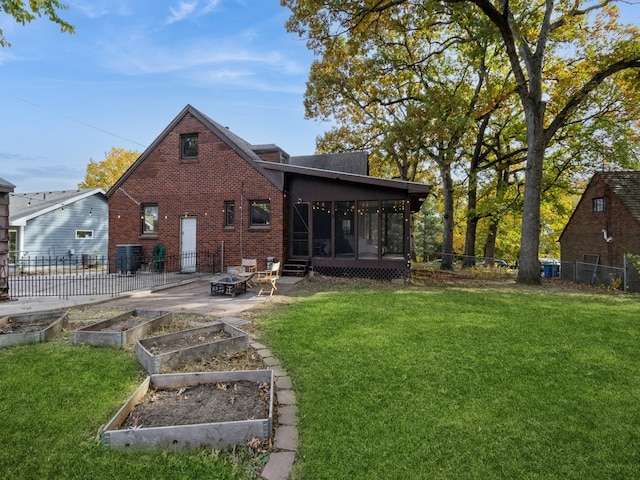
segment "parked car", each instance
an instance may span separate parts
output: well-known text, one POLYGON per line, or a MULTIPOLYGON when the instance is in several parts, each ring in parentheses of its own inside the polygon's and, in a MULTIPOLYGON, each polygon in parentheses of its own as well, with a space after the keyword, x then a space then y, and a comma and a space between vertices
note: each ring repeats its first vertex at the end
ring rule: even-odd
POLYGON ((503 268, 507 268, 510 266, 509 265, 505 260, 501 259, 494 259, 493 262, 490 260, 486 260, 485 258, 480 264, 480 265, 485 266, 491 266, 503 268))

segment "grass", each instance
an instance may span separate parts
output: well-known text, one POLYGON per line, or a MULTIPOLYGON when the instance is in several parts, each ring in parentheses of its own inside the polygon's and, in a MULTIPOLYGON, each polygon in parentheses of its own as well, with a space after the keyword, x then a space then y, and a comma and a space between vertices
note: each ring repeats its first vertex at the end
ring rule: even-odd
POLYGON ((195 478, 229 480, 242 478, 231 461, 210 450, 192 453, 180 452, 116 452, 105 449, 95 438, 100 426, 108 421, 140 382, 143 372, 131 354, 117 349, 70 346, 57 342, 0 349, 0 446, 0 479, 112 479, 116 478, 137 479, 190 479, 195 478))
POLYGON ((640 335, 637 296, 582 293, 556 293, 541 289, 498 289, 389 287, 343 288, 330 293, 319 293, 267 314, 260 322, 267 343, 292 377, 299 410, 299 455, 294 472, 294 479, 529 479, 640 478, 640 335))

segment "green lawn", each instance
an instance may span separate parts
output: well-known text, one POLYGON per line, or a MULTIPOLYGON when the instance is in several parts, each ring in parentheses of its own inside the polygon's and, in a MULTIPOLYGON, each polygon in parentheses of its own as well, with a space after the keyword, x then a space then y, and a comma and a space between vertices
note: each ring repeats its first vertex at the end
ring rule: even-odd
POLYGON ((239 479, 231 463, 210 452, 192 453, 138 453, 109 451, 95 441, 100 426, 106 424, 138 385, 143 373, 133 355, 117 349, 70 346, 57 342, 31 345, 0 350, 0 475, 1 479, 103 479, 107 480, 120 479, 215 479, 226 480, 239 479))
POLYGON ((260 322, 266 342, 292 377, 299 408, 299 454, 294 479, 613 479, 640 478, 640 310, 637 296, 605 294, 554 293, 542 288, 479 289, 463 288, 421 288, 396 286, 385 288, 343 288, 339 291, 314 295, 267 314, 260 322))
MULTIPOLYGON (((346 282, 338 290, 302 297, 264 312, 259 322, 267 345, 284 364, 293 381, 299 409, 299 454, 293 474, 294 480, 331 479, 640 479, 640 305, 637 296, 616 294, 554 293, 544 288, 437 288, 379 284, 362 288, 346 282)), ((94 439, 99 428, 109 420, 141 380, 144 373, 130 352, 108 348, 76 347, 64 341, 0 349, 0 479, 242 479, 250 474, 230 462, 230 452, 116 452, 107 450, 94 439)))

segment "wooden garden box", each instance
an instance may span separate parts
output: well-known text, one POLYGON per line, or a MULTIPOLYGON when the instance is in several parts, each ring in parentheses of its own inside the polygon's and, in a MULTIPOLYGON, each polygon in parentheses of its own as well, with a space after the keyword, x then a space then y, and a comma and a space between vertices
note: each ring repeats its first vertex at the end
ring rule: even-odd
POLYGON ((139 362, 149 374, 155 374, 169 372, 176 369, 181 365, 198 361, 205 357, 225 353, 234 353, 248 350, 249 340, 247 333, 231 325, 222 322, 210 325, 147 338, 136 342, 136 354, 139 362))
POLYGON ((23 314, 0 317, 0 331, 4 332, 0 336, 0 348, 35 343, 39 343, 47 341, 59 334, 62 330, 68 326, 68 311, 58 311, 56 312, 46 312, 27 314, 23 314))
POLYGON ((132 310, 103 321, 78 329, 74 333, 74 344, 85 344, 97 346, 110 346, 118 348, 133 344, 146 335, 170 324, 173 319, 173 313, 166 311, 132 310), (119 328, 114 328, 119 325, 123 325, 119 328))
POLYGON ((141 384, 105 427, 101 434, 103 445, 115 449, 196 449, 202 446, 217 448, 224 448, 234 445, 243 445, 253 438, 264 440, 270 438, 273 426, 273 370, 248 370, 246 371, 232 371, 162 374, 149 375, 141 384), (268 414, 263 418, 249 418, 237 421, 152 427, 121 428, 130 414, 149 391, 180 389, 186 387, 207 384, 216 384, 236 381, 249 381, 269 385, 268 414))

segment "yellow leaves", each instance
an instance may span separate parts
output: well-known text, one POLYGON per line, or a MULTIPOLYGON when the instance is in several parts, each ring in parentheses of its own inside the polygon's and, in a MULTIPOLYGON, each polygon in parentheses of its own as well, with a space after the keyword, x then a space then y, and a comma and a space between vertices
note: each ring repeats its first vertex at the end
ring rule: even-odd
POLYGON ((134 162, 139 157, 139 152, 127 150, 122 148, 112 147, 110 151, 105 154, 105 160, 100 162, 90 159, 84 181, 77 186, 80 188, 101 188, 106 192, 134 162))

